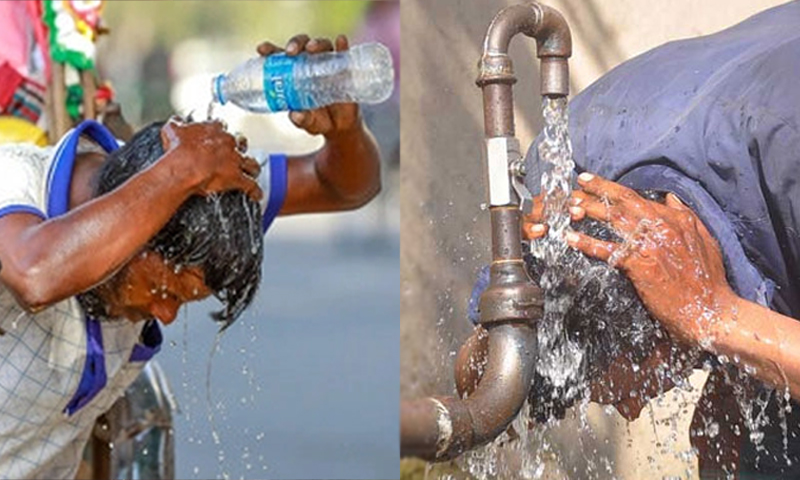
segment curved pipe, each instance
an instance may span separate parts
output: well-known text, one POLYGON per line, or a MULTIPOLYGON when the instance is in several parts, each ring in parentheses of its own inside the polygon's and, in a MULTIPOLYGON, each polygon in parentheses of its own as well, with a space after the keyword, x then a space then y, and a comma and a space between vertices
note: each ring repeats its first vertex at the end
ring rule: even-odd
POLYGON ((493 261, 490 270, 490 285, 480 298, 481 324, 488 332, 488 339, 474 338, 468 341, 460 354, 456 370, 460 391, 470 395, 463 400, 451 397, 434 397, 402 402, 401 407, 401 456, 415 456, 430 460, 444 460, 489 442, 505 430, 519 412, 528 394, 534 373, 537 346, 534 325, 542 315, 542 292, 531 281, 525 269, 521 251, 521 225, 520 200, 513 188, 513 168, 520 158, 519 145, 515 138, 512 87, 516 80, 507 50, 511 39, 519 33, 535 38, 541 64, 542 94, 551 97, 567 96, 569 88, 567 58, 572 54, 569 29, 562 16, 552 8, 533 3, 509 7, 499 12, 490 25, 485 38, 477 83, 483 90, 485 134, 487 149, 493 261), (486 358, 485 372, 462 363, 482 359, 486 358), (468 394, 476 382, 475 391, 468 394), (483 345, 488 341, 488 352, 483 345))
POLYGON ((568 25, 562 15, 551 7, 534 3, 510 6, 502 10, 495 16, 488 29, 484 40, 483 55, 480 66, 479 86, 482 80, 498 75, 504 77, 502 82, 511 84, 515 82, 512 65, 507 55, 510 42, 515 35, 521 33, 536 40, 537 44, 537 56, 541 61, 541 94, 547 96, 567 96, 569 92, 569 77, 567 59, 572 55, 571 35, 568 25))
POLYGON ((485 372, 488 361, 488 331, 484 328, 478 325, 473 333, 464 343, 460 349, 456 358, 455 365, 455 381, 457 394, 461 398, 465 398, 472 395, 479 384, 485 372))
POLYGON ((505 324, 490 327, 488 337, 488 361, 483 377, 472 395, 463 400, 452 397, 433 397, 403 402, 401 406, 401 456, 414 456, 433 461, 446 460, 491 441, 504 431, 517 415, 530 389, 534 367, 536 344, 536 332, 528 325, 505 324))

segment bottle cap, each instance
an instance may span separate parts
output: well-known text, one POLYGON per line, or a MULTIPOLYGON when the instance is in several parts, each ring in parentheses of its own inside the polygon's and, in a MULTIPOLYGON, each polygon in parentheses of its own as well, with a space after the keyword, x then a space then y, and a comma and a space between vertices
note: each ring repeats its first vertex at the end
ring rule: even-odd
POLYGON ((226 104, 226 100, 223 96, 222 91, 222 83, 224 79, 224 75, 220 74, 215 77, 212 81, 212 96, 213 100, 222 105, 226 104))

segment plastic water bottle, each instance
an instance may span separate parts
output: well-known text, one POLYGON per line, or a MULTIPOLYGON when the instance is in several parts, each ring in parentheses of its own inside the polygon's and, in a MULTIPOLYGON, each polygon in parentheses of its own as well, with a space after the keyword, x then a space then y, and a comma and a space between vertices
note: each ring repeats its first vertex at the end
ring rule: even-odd
POLYGON ((212 83, 213 100, 221 104, 230 102, 249 111, 261 113, 291 110, 307 110, 342 102, 379 103, 389 98, 393 90, 394 74, 390 51, 380 43, 368 43, 354 46, 347 51, 310 54, 304 53, 294 56, 288 56, 282 53, 250 59, 227 74, 222 74, 215 77, 212 83))

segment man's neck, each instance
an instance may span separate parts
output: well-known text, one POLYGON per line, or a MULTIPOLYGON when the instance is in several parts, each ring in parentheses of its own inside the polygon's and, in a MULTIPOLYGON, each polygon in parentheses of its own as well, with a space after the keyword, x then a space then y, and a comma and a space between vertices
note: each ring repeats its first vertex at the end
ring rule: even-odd
POLYGON ((96 152, 85 152, 77 155, 72 174, 72 179, 70 187, 69 209, 71 210, 84 203, 92 199, 94 195, 94 185, 95 179, 106 158, 103 154, 96 152))

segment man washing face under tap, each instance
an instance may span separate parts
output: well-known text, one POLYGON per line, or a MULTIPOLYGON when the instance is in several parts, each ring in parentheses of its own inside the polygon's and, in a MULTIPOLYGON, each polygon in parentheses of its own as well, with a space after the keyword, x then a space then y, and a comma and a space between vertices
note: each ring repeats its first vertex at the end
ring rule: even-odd
MULTIPOLYGON (((691 431, 698 432, 703 425, 716 422, 721 432, 713 438, 692 434, 693 444, 699 448, 701 478, 721 478, 734 472, 747 478, 800 478, 800 290, 800 91, 797 84, 800 66, 800 2, 788 2, 714 35, 669 43, 622 64, 577 96, 570 104, 570 126, 580 189, 573 193, 570 211, 574 221, 589 218, 609 224, 623 241, 604 241, 579 232, 568 232, 566 242, 586 255, 607 261, 627 275, 650 314, 658 320, 675 343, 705 351, 731 363, 713 368, 696 411, 691 431), (782 396, 785 389, 792 398, 784 435, 779 402, 773 397, 765 410, 770 423, 761 426, 765 438, 757 446, 743 425, 732 382, 726 379, 728 366, 746 371, 782 396), (663 204, 641 198, 633 189, 669 191, 663 204)), ((524 230, 530 240, 546 234, 540 211, 527 220, 524 230)), ((538 191, 539 165, 534 147, 528 152, 529 189, 538 191)))

